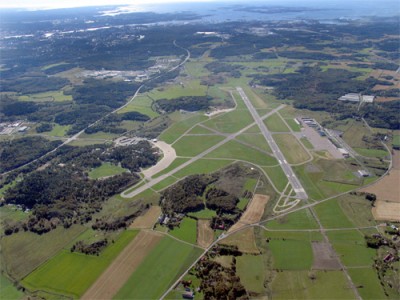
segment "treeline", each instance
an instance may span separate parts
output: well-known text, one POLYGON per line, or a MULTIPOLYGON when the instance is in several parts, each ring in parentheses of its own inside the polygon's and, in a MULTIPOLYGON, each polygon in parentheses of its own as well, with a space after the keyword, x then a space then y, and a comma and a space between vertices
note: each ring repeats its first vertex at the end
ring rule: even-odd
POLYGON ((108 245, 108 241, 107 239, 104 239, 88 244, 83 241, 79 241, 74 244, 69 251, 74 252, 79 252, 88 255, 96 255, 98 256, 103 249, 108 245))
POLYGON ((0 142, 0 172, 6 172, 25 164, 39 157, 52 150, 62 143, 61 141, 50 141, 42 137, 25 137, 21 138, 8 141, 4 141, 0 142))
POLYGON ((14 78, 10 80, 0 80, 0 83, 2 91, 9 91, 24 94, 38 93, 42 92, 58 90, 68 84, 70 84, 68 80, 64 78, 56 77, 38 76, 36 77, 32 77, 14 78))
POLYGON ((194 111, 205 110, 209 108, 212 98, 207 96, 186 96, 178 98, 167 100, 169 99, 161 99, 156 101, 156 105, 164 111, 167 112, 171 112, 179 110, 194 111))
POLYGON ((124 120, 143 122, 150 120, 149 116, 133 111, 132 112, 128 112, 121 114, 114 114, 110 115, 99 122, 95 125, 90 127, 85 130, 85 133, 92 134, 100 131, 118 134, 125 133, 126 129, 119 127, 124 120))

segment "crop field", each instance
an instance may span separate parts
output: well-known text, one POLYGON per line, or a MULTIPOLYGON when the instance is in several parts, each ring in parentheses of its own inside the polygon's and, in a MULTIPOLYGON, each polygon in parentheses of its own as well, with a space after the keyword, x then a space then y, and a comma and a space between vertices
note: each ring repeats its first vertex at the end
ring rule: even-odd
POLYGON ((228 112, 216 117, 212 118, 203 124, 206 126, 213 129, 223 133, 234 133, 240 130, 253 122, 253 118, 247 110, 233 110, 235 111, 228 112))
POLYGON ((187 118, 174 124, 164 131, 159 137, 159 139, 171 144, 179 138, 187 131, 192 127, 198 123, 203 121, 207 119, 207 117, 203 115, 195 114, 187 118))
POLYGON ((145 258, 149 252, 157 245, 162 238, 162 235, 153 231, 141 231, 132 242, 130 242, 96 281, 85 293, 81 299, 112 299, 112 298, 124 284, 145 258))
POLYGON ((206 157, 211 158, 234 159, 246 161, 253 163, 260 166, 269 166, 278 164, 277 160, 271 156, 266 155, 266 154, 254 149, 245 146, 237 142, 234 141, 230 141, 215 150, 207 155, 206 157))
POLYGON ((355 225, 347 218, 339 204, 336 199, 333 199, 322 203, 315 206, 315 210, 324 228, 351 228, 355 225))
POLYGON ((124 285, 115 296, 114 299, 158 299, 172 283, 176 280, 177 276, 191 264, 201 253, 200 249, 185 244, 168 237, 164 237, 152 251, 150 252, 124 285))
POLYGON ((284 271, 282 272, 278 272, 272 283, 272 295, 273 299, 329 299, 354 299, 355 297, 351 289, 343 272, 339 271, 311 271, 315 279, 310 279, 310 271, 284 271))
POLYGON ((192 244, 196 244, 197 236, 197 223, 195 219, 189 218, 184 218, 178 227, 169 232, 171 235, 181 240, 188 242, 192 244))
POLYGON ((146 96, 140 96, 138 97, 137 97, 130 103, 125 107, 122 109, 118 111, 118 114, 135 111, 146 115, 150 117, 151 118, 157 117, 159 114, 152 109, 152 106, 153 100, 146 96))
POLYGON ((49 259, 85 230, 84 226, 76 225, 66 229, 59 227, 41 236, 31 232, 21 232, 8 236, 3 237, 1 241, 2 254, 2 258, 7 266, 13 278, 19 279, 23 278, 47 260, 49 259))
POLYGON ((207 247, 213 242, 214 238, 214 233, 210 226, 210 220, 200 219, 197 222, 197 244, 201 247, 205 248, 207 247))
POLYGON ((257 293, 262 293, 265 291, 264 282, 266 278, 266 272, 263 259, 263 256, 259 255, 243 255, 236 258, 236 269, 238 274, 241 279, 241 281, 247 290, 257 293))
POLYGON ((101 166, 91 170, 89 173, 89 177, 93 179, 96 179, 105 177, 112 176, 123 173, 128 170, 119 166, 111 164, 112 163, 103 163, 101 166))
POLYGON ((364 196, 360 196, 345 194, 347 195, 342 196, 338 198, 338 202, 343 212, 352 223, 359 227, 375 226, 376 223, 372 214, 371 209, 371 202, 366 200, 364 196))
POLYGON ((26 95, 19 96, 18 99, 20 101, 25 101, 44 102, 56 102, 71 101, 73 100, 71 95, 65 95, 63 91, 59 90, 60 91, 51 91, 26 95))
POLYGON ((137 231, 124 231, 113 244, 109 245, 99 256, 93 256, 77 253, 71 253, 69 249, 61 251, 55 256, 26 277, 22 282, 25 287, 32 291, 40 289, 46 291, 68 295, 78 298, 94 283, 97 278, 117 256, 130 242, 137 234, 137 231))
POLYGON ((173 175, 179 178, 183 178, 183 177, 195 174, 206 174, 214 172, 227 166, 233 162, 231 160, 207 159, 200 159, 189 165, 183 169, 173 175))
POLYGON ((371 248, 367 248, 366 243, 363 236, 359 231, 355 230, 345 230, 341 231, 331 231, 327 232, 328 237, 332 244, 335 250, 339 255, 342 262, 345 266, 352 267, 367 267, 372 266, 374 261, 373 259, 376 255, 376 250, 371 248))
POLYGON ((271 116, 267 118, 264 122, 268 129, 272 132, 290 132, 289 128, 286 125, 282 120, 280 116, 276 113, 271 116))
POLYGON ((182 85, 178 84, 167 86, 164 88, 160 88, 154 89, 148 93, 150 97, 157 100, 160 99, 172 99, 181 97, 186 96, 205 96, 207 93, 207 86, 200 84, 200 80, 192 80, 188 81, 184 81, 182 85))
POLYGON ((362 299, 386 299, 385 295, 375 270, 371 267, 372 268, 360 268, 348 269, 349 274, 351 278, 354 283, 358 288, 358 292, 359 292, 362 299))
POLYGON ((309 154, 305 151, 303 147, 299 142, 293 135, 289 134, 274 134, 273 137, 289 164, 298 164, 306 161, 311 158, 309 154))
POLYGON ((16 288, 10 280, 4 276, 5 275, 0 274, 0 299, 9 300, 16 300, 21 299, 24 295, 24 293, 16 288))
POLYGON ((283 191, 286 186, 288 182, 288 180, 286 176, 281 167, 282 166, 276 166, 272 167, 264 167, 263 170, 265 171, 272 182, 278 190, 279 191, 283 191))
POLYGON ((313 253, 310 241, 293 239, 293 240, 284 238, 280 239, 271 238, 268 244, 268 249, 272 252, 273 260, 273 269, 298 270, 307 270, 311 268, 313 261, 313 253))
POLYGON ((240 141, 244 142, 250 145, 250 146, 254 146, 269 153, 273 152, 271 150, 271 149, 262 134, 240 134, 236 139, 240 141))
MULTIPOLYGON (((250 227, 242 229, 241 230, 235 233, 224 239, 219 243, 229 245, 234 245, 238 247, 239 251, 250 254, 259 254, 260 252, 256 244, 256 239, 254 231, 254 227, 250 227)), ((219 235, 217 231, 216 233, 219 235)))
POLYGON ((224 137, 216 135, 212 135, 208 136, 184 136, 172 145, 175 150, 177 155, 180 156, 193 157, 201 153, 224 139, 224 137))
POLYGON ((146 228, 151 229, 157 221, 161 213, 161 208, 158 206, 151 206, 149 210, 142 216, 137 217, 134 221, 130 226, 130 228, 144 229, 146 228))
POLYGON ((319 227, 316 221, 309 210, 310 209, 304 209, 299 211, 295 212, 271 221, 266 224, 266 227, 270 229, 294 229, 292 230, 301 229, 315 229, 319 228, 319 227))

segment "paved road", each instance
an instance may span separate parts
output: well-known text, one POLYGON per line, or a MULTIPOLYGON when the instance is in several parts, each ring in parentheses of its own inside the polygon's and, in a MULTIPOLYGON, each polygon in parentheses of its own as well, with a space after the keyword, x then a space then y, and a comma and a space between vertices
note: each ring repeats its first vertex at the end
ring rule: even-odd
POLYGON ((262 133, 269 145, 287 177, 292 186, 297 198, 302 199, 308 199, 308 196, 304 189, 299 180, 293 171, 291 167, 287 162, 284 156, 274 140, 271 134, 260 117, 258 113, 244 92, 242 88, 238 87, 237 86, 237 90, 242 98, 248 109, 252 115, 256 123, 259 127, 262 133))
MULTIPOLYGON (((228 135, 225 139, 192 158, 188 161, 179 166, 167 173, 161 176, 151 180, 149 182, 129 193, 125 191, 121 194, 122 197, 127 198, 131 198, 152 187, 163 180, 173 175, 179 171, 210 153, 226 143, 234 139, 239 135, 246 131, 253 126, 254 126, 255 122, 254 122, 239 131, 233 134, 228 135)), ((281 105, 276 108, 261 118, 259 117, 260 120, 264 119, 280 110, 285 105, 281 105)))

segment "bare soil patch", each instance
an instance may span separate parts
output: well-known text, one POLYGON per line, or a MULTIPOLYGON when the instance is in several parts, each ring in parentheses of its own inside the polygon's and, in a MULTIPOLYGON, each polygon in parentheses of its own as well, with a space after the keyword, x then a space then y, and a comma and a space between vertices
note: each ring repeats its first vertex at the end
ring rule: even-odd
POLYGON ((312 242, 312 247, 314 259, 312 269, 321 270, 337 270, 341 268, 340 264, 330 244, 326 242, 312 242))
POLYGON ((237 223, 232 226, 228 231, 229 232, 235 231, 236 230, 248 224, 256 223, 256 222, 260 221, 262 216, 264 212, 265 205, 266 205, 269 199, 269 195, 255 194, 252 200, 247 207, 246 211, 243 214, 237 223))
POLYGON ((210 221, 208 220, 199 219, 197 222, 197 244, 201 247, 206 248, 213 242, 214 238, 214 233, 210 226, 210 221))
POLYGON ((400 170, 396 169, 392 169, 386 176, 376 183, 361 190, 365 192, 373 193, 377 196, 377 200, 382 200, 400 203, 400 185, 399 187, 400 179, 400 170))
POLYGON ((400 222, 400 202, 394 202, 382 200, 379 200, 375 202, 375 207, 372 208, 372 211, 373 215, 376 220, 389 221, 395 221, 400 222))
POLYGON ((130 228, 141 229, 151 229, 157 221, 161 213, 161 207, 157 206, 151 206, 149 210, 147 210, 145 214, 142 216, 137 217, 134 221, 130 226, 130 228))
POLYGON ((163 236, 159 233, 151 231, 141 231, 136 237, 120 254, 88 290, 81 299, 111 299, 125 283, 150 251, 150 250, 154 248, 163 236))
POLYGON ((256 244, 255 240, 254 227, 250 227, 242 230, 236 233, 231 235, 227 238, 222 241, 221 244, 232 245, 233 245, 237 246, 240 251, 244 253, 255 254, 259 254, 260 252, 256 244))

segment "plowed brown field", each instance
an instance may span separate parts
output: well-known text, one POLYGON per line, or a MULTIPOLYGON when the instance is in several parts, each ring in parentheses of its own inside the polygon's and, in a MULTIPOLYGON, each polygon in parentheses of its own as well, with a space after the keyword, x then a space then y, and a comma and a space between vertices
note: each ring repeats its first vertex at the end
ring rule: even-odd
POLYGON ((209 220, 205 220, 199 219, 197 223, 197 244, 201 247, 206 248, 213 242, 214 238, 214 233, 212 229, 210 227, 210 222, 209 220))
POLYGON ((131 225, 130 228, 140 229, 151 228, 152 228, 157 221, 161 213, 161 208, 158 206, 153 206, 142 216, 137 217, 131 225))

